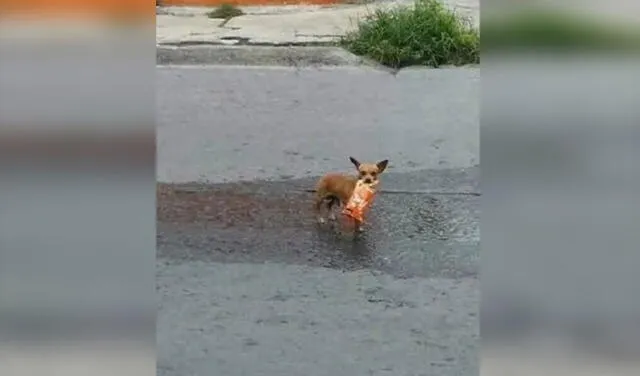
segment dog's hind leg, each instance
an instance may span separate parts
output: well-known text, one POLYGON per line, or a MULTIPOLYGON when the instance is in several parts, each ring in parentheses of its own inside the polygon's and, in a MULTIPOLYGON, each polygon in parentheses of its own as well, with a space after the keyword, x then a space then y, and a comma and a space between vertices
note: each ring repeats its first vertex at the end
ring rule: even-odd
POLYGON ((316 192, 316 194, 313 207, 316 217, 317 221, 322 224, 326 222, 322 212, 324 206, 325 207, 326 206, 327 194, 321 190, 320 190, 316 192))
POLYGON ((336 216, 334 211, 333 208, 337 203, 338 205, 340 201, 335 195, 334 197, 333 195, 326 198, 327 202, 326 206, 329 213, 329 215, 328 219, 332 221, 336 221, 336 216))
POLYGON ((325 200, 321 197, 316 197, 314 201, 313 209, 317 220, 320 224, 325 222, 325 220, 322 215, 322 209, 324 201, 325 200))

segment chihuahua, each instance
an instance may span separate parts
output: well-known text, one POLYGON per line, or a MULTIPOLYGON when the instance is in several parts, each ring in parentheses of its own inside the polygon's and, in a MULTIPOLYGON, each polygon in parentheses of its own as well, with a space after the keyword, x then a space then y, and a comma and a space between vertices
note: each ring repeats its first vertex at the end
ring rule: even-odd
MULTIPOLYGON (((349 157, 350 161, 354 164, 358 172, 357 176, 334 173, 327 174, 320 178, 316 186, 316 195, 314 204, 314 208, 317 216, 318 222, 325 223, 326 221, 322 214, 323 206, 329 214, 329 219, 333 221, 336 217, 332 210, 335 205, 339 204, 344 207, 353 193, 355 187, 358 180, 373 187, 377 187, 380 181, 380 176, 387 167, 388 160, 384 160, 377 163, 361 163, 353 157, 349 157)), ((356 223, 356 230, 361 231, 361 223, 356 223)))

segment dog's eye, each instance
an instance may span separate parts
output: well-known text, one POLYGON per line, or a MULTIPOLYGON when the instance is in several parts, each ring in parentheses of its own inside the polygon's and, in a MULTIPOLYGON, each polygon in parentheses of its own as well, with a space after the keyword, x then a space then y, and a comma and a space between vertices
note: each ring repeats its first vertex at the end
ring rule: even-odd
POLYGON ((373 172, 371 173, 372 177, 376 177, 377 173, 375 172, 373 172))

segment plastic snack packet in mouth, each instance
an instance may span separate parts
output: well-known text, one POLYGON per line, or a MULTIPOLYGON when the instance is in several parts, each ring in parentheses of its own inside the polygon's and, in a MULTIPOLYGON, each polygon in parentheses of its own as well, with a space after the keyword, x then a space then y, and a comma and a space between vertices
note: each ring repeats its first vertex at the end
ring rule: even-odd
POLYGON ((364 222, 364 217, 373 202, 376 194, 375 188, 360 181, 358 181, 352 195, 342 211, 342 213, 360 222, 364 222))

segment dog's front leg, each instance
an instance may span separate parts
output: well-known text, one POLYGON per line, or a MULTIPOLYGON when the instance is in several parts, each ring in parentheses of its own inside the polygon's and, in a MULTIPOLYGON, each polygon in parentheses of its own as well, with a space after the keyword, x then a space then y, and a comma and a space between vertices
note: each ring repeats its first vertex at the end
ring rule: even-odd
POLYGON ((353 219, 354 223, 354 231, 356 234, 364 232, 363 231, 363 222, 360 221, 356 219, 353 219))

